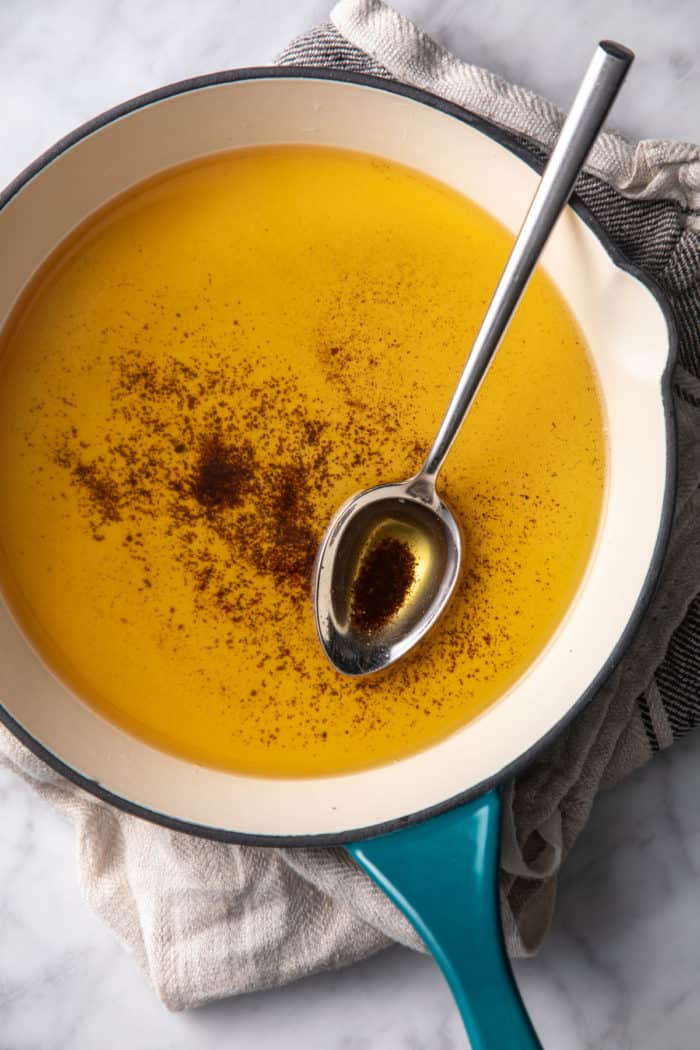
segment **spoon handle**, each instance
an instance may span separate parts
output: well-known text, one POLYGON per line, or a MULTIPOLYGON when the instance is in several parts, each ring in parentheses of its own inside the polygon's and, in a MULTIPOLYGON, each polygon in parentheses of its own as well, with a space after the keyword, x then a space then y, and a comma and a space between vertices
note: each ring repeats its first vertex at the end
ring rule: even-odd
POLYGON ((609 41, 600 41, 574 100, 481 325, 452 399, 419 477, 433 483, 457 435, 532 274, 549 236, 572 191, 577 177, 634 59, 634 54, 622 45, 609 41))

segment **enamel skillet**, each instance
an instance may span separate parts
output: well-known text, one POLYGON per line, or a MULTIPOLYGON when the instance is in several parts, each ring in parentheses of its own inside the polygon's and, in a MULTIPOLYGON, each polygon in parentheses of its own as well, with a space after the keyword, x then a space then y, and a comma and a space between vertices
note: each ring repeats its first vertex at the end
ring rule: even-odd
MULTIPOLYGON (((576 198, 559 221, 541 261, 563 295, 587 339, 599 379, 608 436, 608 483, 598 535, 582 585, 554 636, 526 674, 487 711, 448 738, 404 760, 351 775, 290 780, 241 776, 202 767, 156 750, 107 722, 64 687, 38 658, 2 602, 0 616, 0 718, 31 749, 70 780, 109 803, 170 828, 229 842, 276 846, 342 844, 412 921, 449 980, 476 1050, 527 1050, 539 1046, 514 984, 502 941, 497 891, 500 821, 499 783, 514 776, 581 708, 615 665, 637 625, 657 579, 669 531, 675 479, 674 429, 668 383, 675 339, 664 304, 650 284, 621 257, 576 198)), ((335 71, 263 67, 215 74, 169 86, 117 107, 69 135, 22 173, 0 198, 0 326, 38 266, 71 231, 110 199, 163 170, 223 150, 259 145, 303 143, 363 150, 413 167, 463 192, 515 233, 534 193, 538 164, 511 136, 445 101, 397 83, 335 71)))

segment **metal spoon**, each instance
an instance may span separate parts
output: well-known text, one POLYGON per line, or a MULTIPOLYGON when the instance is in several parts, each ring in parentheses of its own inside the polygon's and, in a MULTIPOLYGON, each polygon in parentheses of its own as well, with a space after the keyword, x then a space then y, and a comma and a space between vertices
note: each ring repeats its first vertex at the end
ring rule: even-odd
MULTIPOLYGON (((458 384, 433 445, 419 473, 403 482, 379 485, 353 496, 337 511, 324 536, 315 560, 312 592, 318 636, 329 659, 339 672, 353 676, 366 675, 388 667, 413 647, 431 629, 447 605, 458 580, 462 556, 462 541, 458 521, 436 493, 436 477, 457 435, 556 222, 570 196, 577 177, 622 84, 634 56, 626 47, 604 40, 597 47, 550 158, 480 328, 458 384), (406 588, 398 607, 384 621, 372 626, 356 612, 357 581, 373 559, 381 570, 381 558, 396 554, 398 544, 412 553, 413 570, 393 582, 406 588)), ((384 573, 386 587, 400 569, 387 564, 384 573)))

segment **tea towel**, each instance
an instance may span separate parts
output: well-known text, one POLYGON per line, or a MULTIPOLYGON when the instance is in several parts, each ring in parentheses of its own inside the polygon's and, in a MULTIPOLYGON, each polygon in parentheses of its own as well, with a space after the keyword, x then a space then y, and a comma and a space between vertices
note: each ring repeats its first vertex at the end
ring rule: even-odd
MULTIPOLYGON (((557 871, 587 819, 597 791, 612 784, 692 728, 700 719, 700 148, 662 140, 629 143, 610 133, 600 137, 577 191, 628 259, 655 279, 670 303, 679 336, 679 357, 673 385, 679 429, 680 478, 672 536, 659 587, 642 626, 620 665, 586 709, 507 791, 502 854, 503 920, 510 952, 518 956, 536 951, 546 933, 554 901, 557 871)), ((169 1009, 182 1009, 219 997, 280 984, 319 970, 351 963, 395 941, 420 950, 421 942, 405 920, 341 849, 261 849, 202 841, 155 826, 109 807, 64 780, 1 729, 0 759, 75 824, 78 841, 80 882, 86 899, 130 950, 169 1009)), ((371 73, 428 89, 511 131, 540 158, 552 147, 563 117, 548 101, 453 56, 380 0, 340 0, 327 23, 294 41, 279 59, 282 63, 321 66, 371 73)))

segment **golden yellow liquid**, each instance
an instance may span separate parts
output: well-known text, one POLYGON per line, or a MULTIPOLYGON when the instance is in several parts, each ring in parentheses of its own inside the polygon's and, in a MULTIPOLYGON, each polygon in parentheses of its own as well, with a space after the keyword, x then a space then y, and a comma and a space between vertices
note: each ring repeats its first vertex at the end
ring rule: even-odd
POLYGON ((435 181, 384 160, 338 150, 286 147, 240 151, 178 170, 136 189, 90 222, 44 266, 3 334, 0 349, 0 580, 14 613, 47 663, 88 703, 125 729, 164 749, 201 763, 263 775, 315 775, 355 770, 398 759, 446 736, 485 709, 522 675, 555 631, 581 580, 595 537, 604 489, 605 443, 596 381, 582 336, 560 295, 544 273, 536 274, 441 477, 441 489, 466 533, 466 566, 455 600, 434 633, 406 659, 380 676, 354 682, 340 676, 327 664, 316 638, 309 594, 310 559, 332 513, 355 490, 415 473, 430 445, 513 239, 476 205, 435 181), (205 491, 204 457, 213 447, 229 491, 226 500, 205 491))

